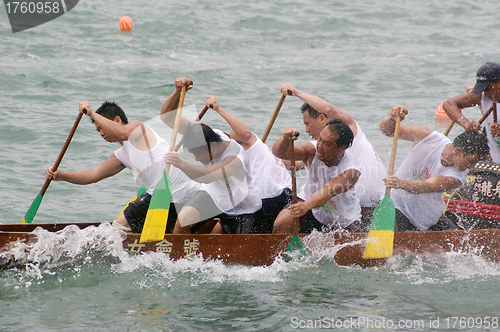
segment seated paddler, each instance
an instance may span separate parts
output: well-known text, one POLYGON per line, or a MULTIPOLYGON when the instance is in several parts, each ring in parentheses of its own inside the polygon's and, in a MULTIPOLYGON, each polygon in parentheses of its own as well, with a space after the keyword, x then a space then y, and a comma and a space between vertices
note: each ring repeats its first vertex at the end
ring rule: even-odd
MULTIPOLYGON (((79 105, 80 112, 85 112, 92 120, 97 131, 103 139, 111 143, 118 143, 122 146, 111 154, 109 158, 103 161, 91 169, 69 172, 59 169, 54 172, 51 166, 46 172, 46 179, 51 179, 57 181, 64 181, 75 184, 84 185, 95 183, 112 176, 127 168, 134 172, 135 183, 139 180, 144 184, 146 191, 130 202, 124 210, 112 224, 116 228, 123 231, 141 233, 154 189, 162 177, 165 164, 163 157, 169 150, 169 144, 148 125, 137 120, 129 120, 120 106, 113 102, 105 102, 94 112, 88 101, 82 101, 79 105)), ((172 182, 172 196, 166 232, 172 232, 176 219, 176 213, 190 197, 198 191, 199 184, 190 179, 178 169, 171 167, 170 174, 172 182)))
MULTIPOLYGON (((399 138, 413 142, 413 146, 395 174, 384 179, 387 186, 391 188, 391 197, 396 208, 396 216, 395 231, 428 230, 441 230, 449 227, 445 221, 439 221, 446 206, 441 195, 446 191, 451 191, 465 184, 468 169, 474 167, 476 163, 489 157, 489 150, 487 136, 475 130, 468 130, 457 136, 453 142, 443 135, 424 126, 416 125, 408 125, 401 123, 399 129, 399 138)), ((396 122, 398 115, 402 121, 408 112, 404 107, 396 106, 390 110, 390 115, 380 122, 380 129, 384 135, 391 137, 394 135, 396 122)))
POLYGON ((250 165, 249 171, 256 193, 262 199, 262 208, 255 213, 255 218, 254 233, 271 233, 273 228, 273 224, 280 211, 291 201, 292 192, 291 189, 291 177, 281 159, 275 157, 270 150, 244 122, 221 107, 215 96, 208 96, 206 100, 207 106, 212 108, 224 118, 231 127, 230 138, 236 140, 244 149, 250 165))
MULTIPOLYGON (((298 200, 297 204, 291 204, 281 211, 274 223, 273 233, 292 233, 293 217, 299 218, 301 233, 309 233, 315 230, 319 231, 344 230, 351 232, 361 232, 361 211, 359 198, 354 187, 361 174, 357 159, 352 154, 349 148, 353 142, 354 136, 349 126, 342 120, 336 119, 328 122, 318 135, 316 146, 310 142, 302 142, 294 146, 296 160, 302 160, 308 168, 305 182, 298 195, 298 200)), ((298 132, 296 128, 288 127, 283 130, 282 136, 273 144, 273 154, 279 158, 290 159, 291 155, 290 150, 291 140, 296 140, 298 132)))
MULTIPOLYGON (((193 180, 201 184, 199 191, 192 197, 188 201, 179 212, 173 234, 180 234, 189 233, 207 221, 217 218, 221 221, 215 226, 213 232, 235 234, 252 233, 255 221, 254 213, 261 208, 262 202, 253 186, 252 180, 249 174, 249 161, 242 146, 219 130, 213 130, 208 126, 202 123, 191 121, 182 116, 179 128, 179 134, 183 135, 183 145, 202 166, 181 159, 176 152, 168 152, 164 157, 166 162, 178 168, 193 180)), ((177 87, 183 87, 190 81, 186 78, 179 78, 175 80, 176 89, 165 103, 162 109, 161 119, 168 125, 172 127, 174 123, 176 113, 173 108, 178 98, 177 87)))

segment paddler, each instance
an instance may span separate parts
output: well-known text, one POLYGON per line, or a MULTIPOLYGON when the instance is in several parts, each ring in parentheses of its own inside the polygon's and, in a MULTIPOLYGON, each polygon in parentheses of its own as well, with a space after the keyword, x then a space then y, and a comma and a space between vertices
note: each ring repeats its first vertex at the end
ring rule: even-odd
MULTIPOLYGON (((220 225, 215 227, 214 232, 220 232, 220 227, 224 233, 236 234, 252 233, 255 221, 254 213, 261 208, 262 202, 253 188, 252 179, 248 176, 249 164, 242 146, 219 130, 213 130, 207 125, 189 120, 182 116, 178 132, 183 136, 183 143, 185 148, 192 153, 197 161, 201 162, 204 166, 193 165, 179 158, 178 154, 174 152, 168 152, 164 157, 166 162, 182 170, 187 176, 201 184, 200 189, 185 205, 179 213, 174 230, 174 234, 190 233, 192 226, 198 227, 204 222, 210 219, 220 218, 220 225)), ((166 100, 161 111, 161 119, 168 125, 173 127, 176 114, 175 110, 180 97, 182 87, 190 82, 188 78, 182 77, 175 80, 175 90, 166 100)))
MULTIPOLYGON (((441 195, 446 191, 450 191, 465 184, 468 169, 473 167, 480 160, 484 160, 489 154, 486 135, 474 130, 468 130, 456 137, 453 142, 443 135, 424 126, 416 125, 411 126, 401 123, 399 129, 399 138, 413 142, 413 147, 395 174, 384 179, 385 184, 391 188, 391 197, 396 208, 396 218, 395 231, 425 230, 441 230, 449 227, 446 221, 439 218, 446 207, 441 195)), ((394 135, 396 120, 399 115, 402 121, 408 112, 404 107, 396 106, 391 108, 389 116, 383 119, 380 124, 380 129, 384 135, 391 137, 394 135)))
MULTIPOLYGON (((127 167, 134 172, 134 177, 142 180, 147 191, 128 204, 122 214, 112 223, 115 228, 128 232, 141 233, 153 191, 162 177, 165 164, 163 157, 169 150, 169 144, 154 132, 148 125, 136 120, 129 121, 123 110, 115 102, 104 102, 94 113, 88 101, 83 101, 78 104, 80 112, 86 111, 86 115, 89 116, 103 139, 111 143, 118 142, 122 147, 117 150, 106 160, 100 163, 92 169, 73 172, 65 172, 60 169, 53 172, 51 166, 46 172, 45 178, 57 181, 64 181, 81 185, 95 183, 103 179, 115 175, 127 167)), ((170 174, 173 186, 172 195, 167 226, 167 232, 171 232, 175 224, 177 213, 188 199, 197 192, 200 185, 190 179, 178 169, 172 167, 170 174)))
POLYGON ((478 105, 484 115, 493 106, 493 110, 485 120, 487 125, 485 127, 492 161, 496 163, 500 163, 500 124, 497 115, 497 110, 500 110, 500 63, 492 62, 487 62, 478 69, 476 77, 476 84, 470 92, 453 97, 445 101, 443 105, 444 110, 450 118, 452 120, 460 124, 464 129, 469 130, 471 129, 480 130, 480 124, 476 121, 469 121, 462 113, 461 109, 478 105))
MULTIPOLYGON (((300 233, 309 233, 314 230, 321 231, 327 231, 341 229, 351 232, 361 232, 361 211, 358 196, 354 188, 361 174, 359 165, 349 148, 353 142, 354 136, 349 126, 339 119, 329 121, 317 137, 316 145, 310 142, 303 142, 294 146, 296 160, 302 160, 308 169, 305 182, 298 195, 298 203, 289 205, 281 211, 274 223, 273 233, 292 233, 293 216, 299 218, 300 228, 300 233)), ((282 135, 273 145, 273 155, 289 160, 291 156, 290 149, 291 139, 296 140, 298 132, 296 128, 288 127, 283 130, 282 135)))
POLYGON ((215 96, 207 96, 206 101, 207 106, 212 108, 224 118, 231 127, 231 129, 229 137, 237 142, 243 147, 250 162, 249 176, 251 177, 254 184, 255 191, 262 201, 262 208, 255 212, 255 218, 254 233, 271 233, 273 228, 273 224, 280 211, 291 201, 292 193, 291 188, 292 184, 290 175, 286 169, 281 159, 275 157, 270 150, 245 123, 221 107, 215 96))
MULTIPOLYGON (((349 126, 354 135, 354 139, 352 145, 349 149, 354 157, 358 160, 361 174, 355 188, 360 200, 362 211, 362 222, 364 230, 368 230, 370 225, 371 217, 375 208, 384 195, 385 190, 385 186, 382 180, 387 173, 383 164, 358 124, 350 114, 346 111, 341 110, 324 99, 301 91, 296 88, 289 83, 281 85, 280 90, 283 93, 289 93, 302 99, 304 103, 301 108, 306 132, 316 141, 319 137, 320 133, 329 121, 335 119, 340 119, 349 126)), ((315 144, 314 140, 311 144, 315 144)))

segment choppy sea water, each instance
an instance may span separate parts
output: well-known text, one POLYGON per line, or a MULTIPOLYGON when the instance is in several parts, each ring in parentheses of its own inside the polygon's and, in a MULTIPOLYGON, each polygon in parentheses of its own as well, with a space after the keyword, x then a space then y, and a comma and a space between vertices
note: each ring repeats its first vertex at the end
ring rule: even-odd
MULTIPOLYGON (((19 223, 44 183, 44 170, 53 164, 78 113, 78 101, 88 100, 95 109, 104 99, 118 101, 130 118, 146 121, 156 117, 177 76, 187 76, 195 82, 184 103, 200 111, 208 94, 216 95, 222 106, 242 119, 261 137, 280 98, 279 85, 289 81, 300 89, 321 96, 352 114, 387 166, 392 142, 378 132, 378 124, 393 105, 402 105, 411 110, 406 122, 444 131, 443 125, 435 121, 435 109, 440 103, 474 83, 476 70, 486 61, 498 61, 498 43, 494 37, 500 26, 496 13, 500 5, 494 1, 404 1, 396 3, 373 1, 184 2, 114 1, 85 1, 57 20, 13 35, 4 6, 0 6, 0 164, 2 201, 0 223, 19 223), (120 32, 117 20, 123 15, 130 15, 135 22, 131 33, 120 32)), ((84 231, 72 230, 56 235, 41 232, 34 263, 0 271, 0 325, 4 331, 96 330, 275 331, 328 329, 328 323, 345 322, 341 330, 383 330, 420 331, 437 330, 496 330, 493 319, 499 317, 497 296, 499 267, 472 255, 456 253, 438 257, 414 257, 392 260, 381 269, 346 268, 335 265, 332 252, 315 252, 303 262, 286 263, 278 259, 269 267, 252 267, 206 262, 199 258, 174 262, 159 254, 131 255, 121 249, 120 236, 104 225, 84 231), (318 319, 324 323, 310 327, 318 319), (372 320, 373 326, 360 324, 372 320)), ((36 222, 112 221, 137 189, 130 171, 85 187, 53 181, 35 218, 36 222)), ((87 117, 83 119, 59 168, 70 171, 91 168, 119 148, 102 140, 87 117)), ((307 140, 299 110, 300 100, 288 96, 267 142, 270 146, 286 126, 295 126, 302 131, 301 140, 307 140)), ((204 122, 227 131, 227 124, 211 112, 204 122)), ((411 146, 400 141, 396 163, 401 162, 411 146)), ((479 109, 466 109, 465 115, 479 119, 479 109)), ((459 128, 453 128, 450 138, 461 132, 459 128)), ((299 183, 305 176, 299 172, 299 183)))

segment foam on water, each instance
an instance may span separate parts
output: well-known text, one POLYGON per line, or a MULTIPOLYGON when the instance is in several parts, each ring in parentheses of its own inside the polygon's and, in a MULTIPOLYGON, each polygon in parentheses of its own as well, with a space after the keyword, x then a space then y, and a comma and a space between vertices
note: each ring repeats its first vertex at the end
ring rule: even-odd
MULTIPOLYGON (((151 287, 157 285, 169 286, 171 282, 182 276, 191 275, 192 282, 197 284, 210 283, 255 281, 264 282, 277 282, 282 281, 282 274, 314 264, 322 255, 312 255, 306 259, 287 264, 282 258, 278 258, 269 266, 248 266, 236 264, 225 264, 221 261, 206 260, 200 255, 174 261, 162 253, 150 252, 138 254, 132 254, 123 249, 122 242, 125 234, 115 230, 109 223, 103 223, 98 227, 91 226, 81 230, 76 226, 69 226, 56 233, 45 230, 37 227, 33 232, 36 238, 27 242, 16 242, 8 251, 0 253, 0 261, 15 261, 15 266, 11 269, 18 271, 24 278, 42 280, 46 274, 52 275, 64 267, 75 269, 83 265, 102 265, 103 262, 109 266, 109 270, 117 274, 132 274, 138 272, 145 272, 152 277, 141 281, 142 287, 151 287)), ((25 286, 30 286, 32 282, 27 282, 25 286)))
POLYGON ((16 265, 9 270, 17 276, 17 286, 30 286, 34 281, 41 282, 45 276, 52 276, 68 269, 78 272, 82 266, 94 266, 103 267, 116 275, 139 274, 146 276, 137 282, 142 287, 146 288, 181 286, 191 286, 216 283, 265 282, 281 282, 290 275, 304 271, 310 271, 326 264, 337 271, 343 271, 348 274, 364 270, 366 274, 381 273, 402 277, 398 282, 403 283, 409 282, 414 285, 448 283, 458 280, 483 280, 500 275, 500 265, 485 260, 476 253, 451 252, 438 255, 399 257, 393 257, 381 268, 362 269, 358 267, 339 267, 334 262, 335 254, 349 243, 325 248, 317 244, 334 237, 336 233, 322 233, 314 232, 303 239, 309 252, 307 257, 286 262, 280 256, 269 266, 248 266, 236 264, 225 264, 221 261, 213 260, 204 260, 202 254, 174 261, 162 253, 152 252, 137 254, 132 254, 123 249, 122 242, 125 234, 115 230, 109 223, 103 223, 98 227, 91 226, 83 229, 70 225, 60 232, 54 233, 38 227, 33 233, 36 237, 36 241, 18 242, 7 251, 0 253, 0 260, 16 261, 16 265))

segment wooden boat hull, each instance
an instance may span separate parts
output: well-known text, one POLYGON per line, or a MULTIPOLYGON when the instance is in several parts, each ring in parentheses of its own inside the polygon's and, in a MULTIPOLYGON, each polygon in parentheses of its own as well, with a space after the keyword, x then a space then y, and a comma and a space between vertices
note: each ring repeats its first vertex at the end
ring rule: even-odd
MULTIPOLYGON (((200 254, 206 260, 220 260, 226 263, 233 263, 257 266, 272 264, 277 257, 284 254, 292 235, 271 234, 211 235, 207 234, 193 235, 178 235, 166 234, 163 241, 139 244, 140 234, 128 234, 123 242, 123 248, 133 253, 152 252, 163 252, 174 260, 200 254)), ((484 229, 467 231, 458 230, 431 232, 396 232, 394 238, 394 257, 404 257, 410 255, 429 255, 442 254, 448 252, 458 252, 475 254, 495 263, 500 263, 500 229, 484 229)), ((344 266, 357 265, 363 267, 383 266, 387 259, 363 259, 364 248, 368 233, 327 233, 329 234, 300 235, 310 251, 335 253, 334 258, 337 264, 344 266)), ((28 243, 36 240, 36 235, 31 233, 36 227, 41 227, 51 231, 59 231, 70 224, 26 224, 0 225, 0 253, 7 251, 15 243, 21 241, 28 243)), ((76 225, 81 228, 100 225, 98 223, 81 223, 76 225)), ((8 262, 10 266, 16 262, 8 262)))

